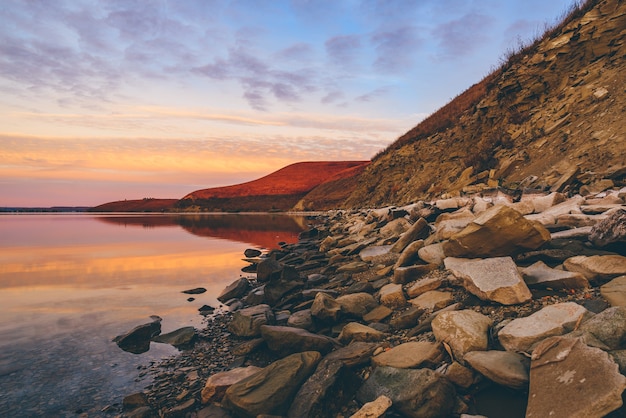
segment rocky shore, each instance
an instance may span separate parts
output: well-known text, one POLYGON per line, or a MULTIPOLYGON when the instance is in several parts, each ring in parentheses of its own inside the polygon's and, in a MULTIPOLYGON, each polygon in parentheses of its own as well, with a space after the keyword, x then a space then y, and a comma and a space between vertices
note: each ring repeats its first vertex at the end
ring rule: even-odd
POLYGON ((246 259, 256 271, 256 276, 238 278, 218 298, 230 308, 208 317, 207 326, 180 345, 182 354, 139 372, 153 376, 153 383, 142 393, 127 396, 123 403, 122 417, 245 417, 268 416, 301 417, 539 417, 626 417, 622 396, 626 383, 626 189, 607 188, 600 184, 575 196, 534 191, 513 194, 495 188, 472 196, 447 198, 400 207, 353 211, 333 211, 320 216, 296 244, 286 244, 268 254, 246 251, 246 259))

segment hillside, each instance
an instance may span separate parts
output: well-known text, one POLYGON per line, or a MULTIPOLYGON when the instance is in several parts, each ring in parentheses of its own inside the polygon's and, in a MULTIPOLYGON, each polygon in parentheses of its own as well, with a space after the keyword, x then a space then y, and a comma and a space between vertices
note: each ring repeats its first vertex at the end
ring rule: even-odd
MULTIPOLYGON (((329 181, 335 182, 339 180, 352 177, 359 173, 359 168, 365 167, 370 162, 366 161, 343 161, 339 162, 304 162, 292 164, 259 179, 241 184, 230 186, 198 190, 187 195, 177 203, 177 208, 217 211, 255 211, 290 210, 311 191, 320 185, 329 181)), ((342 201, 349 195, 344 191, 339 200, 342 201)))
POLYGON ((622 185, 626 171, 626 102, 624 87, 626 44, 626 3, 618 0, 590 0, 569 14, 561 24, 546 33, 544 37, 512 55, 505 64, 401 137, 385 151, 376 156, 359 179, 357 187, 345 203, 345 207, 367 207, 404 204, 421 199, 436 197, 445 192, 455 194, 491 187, 550 189, 574 192, 582 185, 605 179, 622 185))
POLYGON ((146 199, 128 200, 118 201, 106 203, 89 209, 90 212, 161 212, 170 211, 178 201, 177 199, 162 199, 144 198, 146 199))

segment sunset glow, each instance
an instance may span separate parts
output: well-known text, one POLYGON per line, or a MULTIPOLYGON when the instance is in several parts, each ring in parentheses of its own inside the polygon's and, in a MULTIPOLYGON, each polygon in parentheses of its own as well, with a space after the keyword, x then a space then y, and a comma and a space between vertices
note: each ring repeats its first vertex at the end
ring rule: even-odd
POLYGON ((233 1, 165 0, 136 2, 84 0, 35 1, 5 0, 0 8, 0 206, 95 205, 110 201, 148 197, 179 198, 194 190, 250 181, 298 161, 367 160, 443 104, 486 75, 510 49, 542 32, 546 24, 553 24, 574 1, 459 1, 453 0, 373 1, 233 1))

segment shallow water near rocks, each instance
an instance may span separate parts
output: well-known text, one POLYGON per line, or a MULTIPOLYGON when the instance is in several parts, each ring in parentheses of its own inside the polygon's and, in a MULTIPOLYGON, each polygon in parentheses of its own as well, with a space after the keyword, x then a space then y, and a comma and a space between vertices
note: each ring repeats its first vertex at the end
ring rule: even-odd
POLYGON ((154 362, 177 353, 177 349, 166 344, 151 343, 150 351, 138 355, 122 351, 111 339, 135 327, 151 321, 150 315, 161 316, 163 334, 185 326, 203 327, 203 317, 197 312, 202 305, 219 306, 216 298, 223 288, 242 275, 241 268, 247 265, 242 259, 245 248, 269 248, 281 241, 296 242, 298 233, 306 227, 306 218, 281 215, 210 215, 13 214, 0 216, 0 410, 4 416, 19 417, 42 416, 74 417, 84 412, 90 416, 113 416, 125 395, 142 390, 150 382, 141 371, 154 362), (199 287, 207 288, 207 293, 189 296, 181 291, 199 287))

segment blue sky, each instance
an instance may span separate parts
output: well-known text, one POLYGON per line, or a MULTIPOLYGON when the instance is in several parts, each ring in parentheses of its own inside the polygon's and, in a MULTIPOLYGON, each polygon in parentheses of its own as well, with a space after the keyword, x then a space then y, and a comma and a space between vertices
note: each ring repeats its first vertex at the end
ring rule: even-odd
POLYGON ((327 160, 366 160, 472 84, 479 81, 501 62, 507 51, 543 32, 546 26, 554 24, 575 1, 568 0, 481 1, 439 0, 318 0, 229 1, 225 0, 51 0, 3 0, 0 4, 0 206, 92 205, 114 200, 148 197, 181 197, 192 190, 252 180, 296 161, 327 160))

